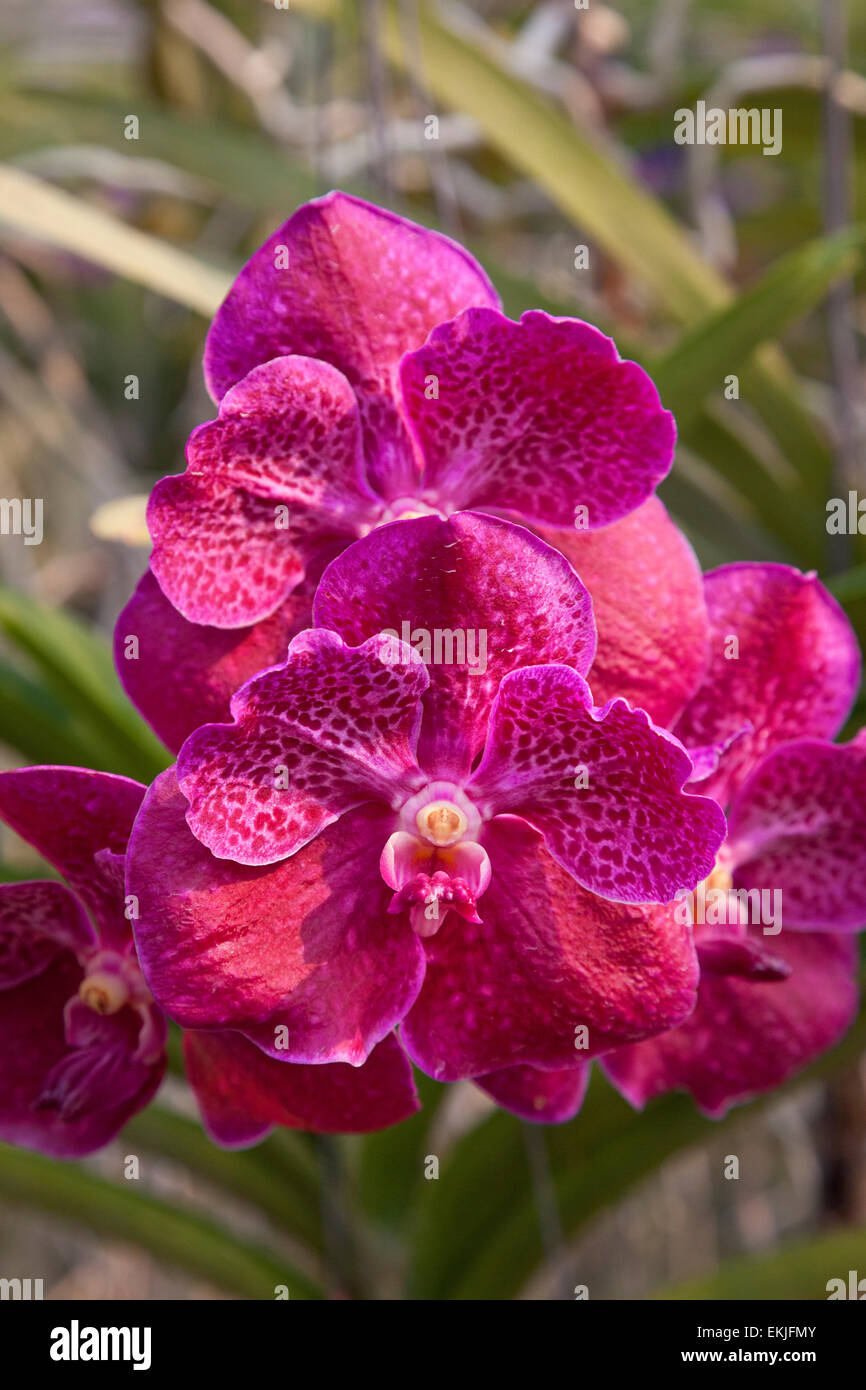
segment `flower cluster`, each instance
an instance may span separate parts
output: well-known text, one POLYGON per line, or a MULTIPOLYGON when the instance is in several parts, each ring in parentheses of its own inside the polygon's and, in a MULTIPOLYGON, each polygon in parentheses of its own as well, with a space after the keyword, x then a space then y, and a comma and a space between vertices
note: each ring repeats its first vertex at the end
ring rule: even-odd
POLYGON ((184 1029, 185 1068, 209 1134, 222 1145, 253 1143, 274 1125, 361 1132, 397 1122, 417 1108, 411 1064, 442 1082, 469 1079, 518 1116, 557 1123, 578 1112, 593 1057, 632 1104, 684 1087, 708 1114, 779 1084, 843 1035, 857 1006, 855 932, 866 925, 866 735, 835 745, 859 685, 859 652, 846 617, 816 578, 777 564, 732 564, 705 576, 654 491, 673 463, 674 424, 646 373, 589 324, 536 312, 508 320, 480 266, 451 241, 343 194, 302 207, 245 266, 209 330, 204 370, 219 413, 190 437, 185 473, 161 480, 150 499, 151 567, 117 621, 116 663, 129 696, 177 758, 149 789, 108 774, 47 767, 0 775, 0 815, 58 869, 64 880, 0 888, 0 980, 11 1063, 0 1083, 0 1138, 67 1155, 97 1148, 154 1095, 165 1066, 166 1018, 184 1029))

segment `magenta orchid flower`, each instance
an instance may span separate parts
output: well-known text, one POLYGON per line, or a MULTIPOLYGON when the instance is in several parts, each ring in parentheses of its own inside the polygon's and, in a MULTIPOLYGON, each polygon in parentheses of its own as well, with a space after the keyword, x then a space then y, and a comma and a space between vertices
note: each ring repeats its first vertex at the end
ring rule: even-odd
POLYGON ((165 1023, 137 967, 129 922, 124 917, 122 854, 144 789, 120 777, 61 768, 37 768, 0 774, 0 817, 58 868, 64 880, 17 883, 0 886, 0 938, 2 949, 0 1029, 5 1060, 0 1077, 0 1138, 62 1157, 84 1154, 104 1145, 156 1093, 165 1069, 165 1023))
POLYGON ((219 628, 246 627, 275 613, 322 557, 395 517, 489 508, 546 526, 601 528, 630 513, 649 497, 672 463, 675 431, 650 379, 638 365, 620 359, 611 340, 586 323, 531 310, 517 324, 505 318, 486 275, 465 251, 445 238, 347 195, 335 193, 304 206, 265 243, 239 275, 211 326, 205 353, 205 376, 219 407, 219 418, 196 429, 188 444, 186 473, 161 480, 152 493, 147 518, 153 539, 152 571, 171 603, 190 621, 219 628))
POLYGON ((588 594, 562 555, 507 521, 460 512, 446 521, 432 516, 379 528, 338 556, 322 577, 315 602, 316 628, 295 636, 285 663, 252 679, 232 700, 233 725, 207 725, 187 739, 177 764, 151 788, 131 836, 127 886, 142 905, 136 932, 142 966, 159 1003, 186 1028, 233 1028, 271 1052, 276 1028, 287 1028, 293 1061, 359 1063, 397 1023, 409 1055, 428 1073, 445 1081, 527 1064, 554 1070, 575 1060, 575 1031, 587 1029, 584 1057, 672 1025, 693 1007, 695 962, 687 930, 663 904, 710 872, 725 823, 716 803, 681 791, 693 768, 679 742, 621 699, 594 708, 584 676, 593 658, 594 635, 588 594), (485 662, 420 655, 400 638, 407 632, 484 645, 485 662))
POLYGON ((684 741, 710 751, 701 788, 709 786, 728 804, 728 837, 705 889, 696 896, 695 942, 702 971, 697 1006, 686 1021, 668 1033, 609 1054, 601 1064, 619 1089, 637 1106, 670 1088, 686 1088, 709 1115, 722 1114, 732 1103, 777 1086, 840 1039, 857 1008, 857 949, 852 934, 866 925, 866 740, 862 732, 848 745, 831 744, 857 693, 860 663, 856 640, 844 613, 816 579, 780 565, 741 564, 723 567, 706 577, 713 658, 705 681, 674 727, 684 741))
MULTIPOLYGON (((153 1000, 137 962, 129 918, 135 914, 123 892, 123 858, 128 835, 146 789, 123 777, 65 767, 38 767, 0 774, 0 816, 60 871, 65 881, 18 882, 0 887, 0 1029, 5 1059, 0 1078, 0 1139, 63 1157, 81 1156, 105 1145, 156 1094, 165 1070, 165 1017, 153 1000)), ((409 1063, 393 1036, 384 1040, 360 1070, 343 1065, 313 1068, 274 1061, 236 1033, 188 1034, 183 1038, 187 1069, 207 1130, 216 1142, 231 1148, 259 1141, 276 1125, 327 1131, 370 1130, 404 1119, 418 1108, 409 1063)))

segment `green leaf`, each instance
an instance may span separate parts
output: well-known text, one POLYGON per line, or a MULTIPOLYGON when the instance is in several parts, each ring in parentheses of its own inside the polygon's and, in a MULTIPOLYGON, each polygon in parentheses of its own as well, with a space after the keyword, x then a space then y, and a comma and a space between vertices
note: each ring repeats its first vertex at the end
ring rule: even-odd
POLYGON ((266 208, 288 209, 313 197, 321 191, 313 175, 272 142, 255 131, 246 131, 211 115, 199 118, 161 107, 137 95, 134 107, 140 126, 134 157, 123 135, 124 121, 130 109, 128 100, 122 102, 110 96, 41 91, 37 93, 1 91, 0 96, 0 157, 10 160, 30 151, 72 144, 99 144, 135 159, 158 159, 211 184, 215 199, 227 194, 261 214, 266 208))
MULTIPOLYGON (((0 587, 0 628, 10 642, 33 661, 48 688, 87 730, 87 736, 100 757, 99 765, 148 782, 169 764, 169 755, 138 715, 120 687, 110 650, 101 636, 65 612, 45 606, 16 591, 0 587)), ((59 761, 70 763, 70 750, 59 761)))
MULTIPOLYGON (((456 1144, 441 1167, 439 1181, 426 1184, 414 1247, 410 1289, 413 1299, 513 1299, 544 1257, 519 1122, 499 1111, 456 1144)), ((719 1135, 809 1079, 827 1075, 857 1059, 866 1044, 866 1010, 839 1046, 786 1085, 730 1113, 721 1121, 708 1121, 685 1094, 668 1093, 639 1113, 632 1110, 596 1068, 582 1111, 573 1122, 545 1132, 564 1234, 571 1240, 591 1219, 653 1173, 669 1157, 688 1146, 719 1135)))
POLYGON ((29 235, 71 252, 201 313, 212 316, 230 285, 230 275, 126 224, 98 208, 19 169, 0 164, 0 228, 5 225, 17 234, 29 235))
POLYGON ((680 431, 687 431, 698 417, 703 399, 712 392, 721 390, 726 374, 737 372, 760 344, 779 335, 794 321, 815 307, 836 280, 853 272, 861 261, 866 229, 858 227, 816 241, 779 259, 753 288, 737 297, 732 303, 703 318, 680 338, 672 350, 650 362, 649 369, 666 406, 675 413, 680 431))
POLYGON ((844 605, 866 599, 866 563, 847 570, 840 574, 826 578, 824 582, 837 599, 844 605))
POLYGON ((101 747, 78 726, 67 708, 43 685, 23 675, 0 657, 0 741, 21 754, 31 763, 74 762, 106 770, 101 747))
POLYGON ((273 1299, 276 1286, 286 1284, 292 1299, 313 1299, 321 1296, 311 1278, 276 1254, 253 1247, 211 1221, 182 1206, 104 1181, 75 1163, 54 1161, 38 1154, 0 1145, 0 1196, 16 1204, 21 1203, 84 1227, 87 1231, 134 1244, 162 1260, 241 1297, 264 1300, 273 1299))
POLYGON ((259 1208, 271 1221, 313 1250, 321 1253, 323 1241, 320 1202, 320 1181, 318 1172, 306 1148, 291 1132, 284 1131, 243 1152, 223 1150, 209 1139, 198 1122, 185 1118, 152 1104, 128 1123, 124 1130, 124 1142, 169 1157, 211 1184, 259 1208))
POLYGON ((849 1269, 862 1269, 866 1240, 866 1228, 839 1231, 805 1242, 792 1243, 768 1256, 739 1258, 727 1261, 711 1275, 657 1291, 650 1297, 668 1300, 827 1300, 827 1282, 833 1278, 842 1278, 847 1294, 849 1269))
POLYGON ((415 1076, 422 1107, 414 1116, 391 1128, 366 1136, 362 1145, 358 1187, 360 1200, 367 1215, 382 1222, 396 1226, 402 1222, 412 1202, 426 1183, 424 1176, 424 1160, 429 1151, 429 1135, 440 1105, 447 1094, 448 1088, 417 1072, 415 1076))

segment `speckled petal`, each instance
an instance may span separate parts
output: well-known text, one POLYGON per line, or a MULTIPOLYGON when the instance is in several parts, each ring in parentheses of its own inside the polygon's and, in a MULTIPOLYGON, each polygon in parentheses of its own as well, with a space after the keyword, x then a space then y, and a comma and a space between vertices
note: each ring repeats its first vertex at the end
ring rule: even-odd
POLYGON ((338 535, 350 540, 379 517, 382 504, 365 481, 357 400, 344 376, 325 363, 288 355, 257 367, 222 398, 218 418, 195 429, 187 445, 187 473, 158 482, 148 506, 148 523, 154 543, 150 567, 167 597, 190 621, 220 627, 246 626, 269 615, 301 581, 311 558, 338 535))
POLYGON ((740 790, 730 809, 727 851, 737 888, 778 890, 781 894, 783 927, 841 932, 866 928, 866 736, 862 732, 850 744, 840 746, 817 740, 803 740, 784 745, 762 760, 740 790))
POLYGON ((618 696, 646 710, 657 724, 669 726, 696 691, 706 671, 709 649, 709 627, 700 568, 689 543, 668 515, 661 501, 653 496, 629 516, 600 531, 542 528, 539 535, 567 558, 590 593, 598 636, 597 652, 587 677, 597 705, 618 696))
POLYGON ((543 833, 550 853, 588 890, 619 902, 668 902, 682 889, 691 889, 711 872, 726 826, 717 803, 682 792, 693 765, 677 741, 653 725, 645 713, 617 700, 594 710, 588 684, 573 670, 558 665, 513 671, 502 682, 491 717, 488 744, 467 792, 486 815, 509 811, 524 817, 543 833))
POLYGON ((410 1117, 419 1107, 410 1064, 392 1033, 379 1044, 360 1068, 341 1063, 314 1066, 275 1061, 238 1033, 189 1031, 183 1037, 187 1075, 199 1105, 206 1130, 214 1142, 228 1148, 245 1147, 260 1140, 274 1126, 328 1133, 364 1133, 382 1129, 410 1117))
POLYGON ((724 804, 764 754, 785 742, 802 737, 833 737, 842 725, 854 699, 859 682, 860 658, 856 638, 844 612, 816 577, 779 564, 740 563, 722 567, 705 576, 707 604, 711 627, 710 659, 705 680, 673 728, 687 748, 726 744, 716 771, 701 783, 701 790, 724 804))
POLYGON ((489 712, 502 676, 520 666, 550 661, 565 662, 584 673, 593 659, 595 637, 589 596, 564 558, 522 528, 494 518, 463 512, 447 519, 424 517, 386 525, 347 549, 325 570, 314 602, 315 625, 334 629, 352 646, 385 629, 408 637, 425 660, 424 637, 430 644, 430 686, 419 745, 419 761, 437 777, 463 777, 484 742, 489 712))
POLYGON ((217 856, 250 865, 273 863, 291 854, 345 812, 368 801, 400 802, 424 782, 413 756, 428 677, 423 664, 407 649, 405 664, 388 664, 389 639, 376 637, 358 648, 348 648, 333 631, 303 631, 293 640, 286 663, 254 678, 232 698, 233 726, 209 725, 197 730, 183 746, 178 759, 178 783, 190 804, 186 820, 197 838, 217 856))
POLYGON ((215 858, 190 834, 185 821, 186 804, 171 768, 152 785, 131 836, 127 867, 127 888, 138 896, 141 911, 135 930, 140 963, 156 1000, 184 1027, 242 1031, 279 1061, 361 1063, 378 1042, 394 1029, 417 995, 424 969, 423 949, 415 935, 386 912, 391 893, 378 874, 378 858, 394 822, 389 812, 371 807, 347 815, 292 858, 270 867, 246 867, 215 858))
POLYGON ((205 375, 216 400, 258 364, 289 353, 322 359, 343 372, 356 392, 360 406, 371 481, 384 496, 393 497, 411 491, 417 473, 408 436, 397 406, 397 371, 402 354, 420 346, 433 327, 471 305, 498 305, 498 298, 483 271, 466 251, 446 238, 356 198, 336 192, 306 204, 273 233, 242 270, 212 323, 205 349, 205 375))
POLYGON ((282 505, 212 476, 188 473, 161 479, 151 493, 147 519, 156 544, 151 559, 152 572, 169 599, 189 621, 226 628, 244 627, 273 614, 304 578, 313 547, 305 549, 295 531, 280 526, 282 505))
POLYGON ((687 926, 676 921, 675 908, 618 906, 587 893, 548 854, 539 835, 518 818, 502 817, 487 825, 483 839, 493 867, 492 882, 479 904, 482 923, 475 926, 450 913, 437 935, 426 939, 427 971, 422 990, 401 1027, 401 1038, 416 1064, 440 1081, 484 1076, 501 1068, 526 1064, 552 1069, 571 1067, 625 1040, 652 1035, 687 1016, 694 1004, 698 964, 687 926))
POLYGON ((580 506, 591 529, 607 525, 641 505, 671 468, 675 439, 674 417, 662 409, 653 382, 637 364, 620 360, 613 341, 580 320, 553 317, 539 310, 528 311, 517 324, 490 308, 472 308, 434 330, 425 345, 403 359, 400 375, 407 414, 424 459, 423 496, 430 504, 444 508, 489 507, 514 511, 529 520, 560 526, 571 525, 580 506))

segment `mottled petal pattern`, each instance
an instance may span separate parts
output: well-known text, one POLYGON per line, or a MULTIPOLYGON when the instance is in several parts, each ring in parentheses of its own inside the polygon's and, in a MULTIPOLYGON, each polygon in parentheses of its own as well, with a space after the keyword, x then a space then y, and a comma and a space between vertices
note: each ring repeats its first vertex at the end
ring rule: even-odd
POLYGON ((407 415, 424 459, 423 497, 428 503, 449 508, 488 507, 512 510, 533 521, 561 526, 573 524, 577 508, 585 508, 586 524, 593 529, 613 522, 643 503, 669 470, 673 460, 675 429, 672 415, 662 409, 653 382, 637 364, 620 360, 612 340, 584 322, 529 310, 517 324, 490 308, 473 308, 434 329, 425 345, 404 359, 400 374, 407 415))
POLYGON ((587 890, 619 902, 668 902, 681 889, 691 889, 711 872, 725 829, 724 815, 714 802, 682 792, 693 765, 676 739, 654 727, 646 714, 618 700, 594 710, 586 681, 568 667, 548 666, 514 671, 503 680, 491 717, 489 741, 468 792, 485 813, 511 812, 523 816, 543 833, 550 852, 587 890))
POLYGON ((410 489, 417 475, 412 448, 399 412, 397 370, 403 354, 422 345, 431 329, 471 305, 498 306, 498 298, 482 269, 465 250, 444 237, 347 194, 333 193, 304 205, 264 243, 240 273, 213 322, 205 347, 205 375, 216 400, 254 367, 278 356, 297 354, 324 360, 345 374, 358 397, 371 482, 386 495, 398 496, 410 489))
POLYGON ((388 639, 372 638, 359 648, 347 648, 336 634, 323 630, 301 632, 291 643, 287 663, 253 679, 232 699, 233 726, 209 725, 195 732, 182 748, 178 761, 178 783, 190 804, 186 819, 194 833, 216 856, 251 865, 272 863, 291 854, 346 811, 374 799, 397 805, 423 782, 413 753, 421 716, 421 698, 428 685, 426 669, 408 648, 402 664, 388 664, 388 639))
POLYGON ((156 484, 147 513, 154 544, 150 567, 168 598, 189 620, 222 628, 247 625, 269 615, 302 579, 309 558, 338 535, 351 539, 378 517, 382 504, 365 482, 357 401, 345 377, 325 363, 289 355, 261 365, 230 390, 221 401, 218 418, 195 429, 187 445, 188 472, 156 484))
POLYGON ((741 563, 722 567, 705 576, 707 606, 711 625, 710 660, 705 681, 673 728, 686 747, 720 745, 751 725, 751 731, 733 739, 722 754, 716 771, 702 783, 701 790, 724 804, 764 754, 780 744, 799 737, 833 737, 841 727, 855 697, 859 681, 860 661, 857 641, 843 610, 815 577, 779 564, 741 563))
POLYGON ((188 621, 225 628, 242 627, 272 615, 304 579, 307 564, 320 538, 313 536, 305 546, 297 528, 284 528, 283 504, 262 498, 211 475, 187 473, 162 479, 152 491, 148 508, 148 523, 155 543, 150 566, 163 591, 188 621))
POLYGON ((484 742, 489 712, 501 678, 516 667, 551 661, 565 662, 584 674, 593 659, 595 637, 589 596, 564 558, 526 531, 503 520, 462 512, 444 520, 432 516, 399 522, 380 528, 335 559, 323 575, 313 608, 316 626, 333 628, 352 646, 385 629, 407 637, 421 652, 425 638, 429 643, 429 691, 419 747, 419 761, 437 777, 463 777, 484 742))
POLYGON ((866 739, 862 734, 843 747, 818 740, 802 740, 782 746, 760 762, 735 798, 730 811, 727 851, 737 888, 779 890, 784 928, 856 931, 866 927, 866 739))

